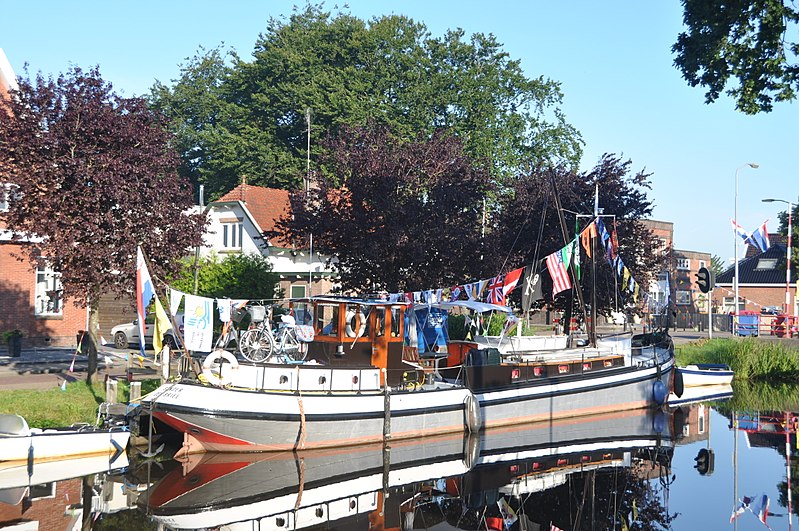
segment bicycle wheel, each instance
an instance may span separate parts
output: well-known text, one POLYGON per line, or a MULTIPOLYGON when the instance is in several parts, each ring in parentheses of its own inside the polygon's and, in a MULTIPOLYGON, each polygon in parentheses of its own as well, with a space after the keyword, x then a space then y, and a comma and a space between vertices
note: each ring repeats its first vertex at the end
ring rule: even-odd
POLYGON ((301 342, 297 339, 293 329, 285 329, 281 338, 282 353, 289 361, 303 361, 307 354, 307 344, 301 342))
POLYGON ((260 363, 268 361, 274 350, 274 340, 272 336, 269 332, 258 329, 252 329, 247 331, 240 336, 239 347, 240 353, 248 360, 256 363, 260 363))

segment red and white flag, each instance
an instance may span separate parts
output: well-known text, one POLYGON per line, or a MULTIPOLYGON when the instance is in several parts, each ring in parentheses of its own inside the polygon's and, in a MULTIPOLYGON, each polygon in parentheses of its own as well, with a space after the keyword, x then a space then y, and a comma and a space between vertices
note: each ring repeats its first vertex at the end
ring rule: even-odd
POLYGON ((546 261, 548 271, 552 279, 553 287, 552 294, 553 298, 560 292, 572 288, 567 268, 563 260, 562 252, 560 250, 547 256, 546 261))

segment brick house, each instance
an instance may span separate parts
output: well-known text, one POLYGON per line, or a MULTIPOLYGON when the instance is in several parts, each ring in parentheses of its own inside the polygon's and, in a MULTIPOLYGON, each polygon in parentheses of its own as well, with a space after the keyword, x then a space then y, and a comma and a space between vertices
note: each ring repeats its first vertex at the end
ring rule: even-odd
POLYGON ((658 252, 669 257, 668 264, 664 270, 659 272, 649 288, 649 297, 662 304, 667 298, 673 302, 673 309, 676 313, 675 327, 691 328, 701 326, 699 314, 707 314, 709 301, 707 294, 703 294, 696 285, 696 273, 703 267, 710 268, 712 257, 710 253, 678 249, 674 248, 674 224, 670 222, 651 220, 643 220, 644 226, 650 230, 659 243, 658 252))
MULTIPOLYGON (((25 346, 47 345, 75 346, 77 330, 86 328, 87 315, 85 307, 77 307, 61 297, 62 288, 59 274, 48 267, 45 259, 34 265, 18 259, 24 247, 36 243, 30 239, 13 240, 11 232, 6 229, 2 213, 8 209, 7 199, 10 188, 0 174, 0 333, 17 328, 23 332, 25 346)), ((0 102, 9 97, 9 91, 17 88, 16 77, 2 49, 0 49, 0 102)))
MULTIPOLYGON (((786 238, 778 234, 770 234, 769 238, 772 244, 764 253, 749 245, 744 257, 738 264, 739 274, 739 311, 747 311, 759 313, 764 309, 777 308, 781 314, 785 312, 786 291, 787 287, 790 308, 789 315, 797 315, 796 292, 797 273, 791 269, 791 280, 786 287, 786 255, 787 251, 786 238)), ((721 313, 729 314, 734 311, 735 305, 734 277, 735 271, 734 265, 717 276, 713 297, 714 304, 721 313)))
POLYGON ((243 183, 208 205, 209 224, 205 237, 205 246, 200 250, 203 257, 213 252, 221 256, 232 253, 259 253, 267 257, 272 265, 273 271, 280 276, 279 287, 286 298, 330 293, 334 287, 335 273, 327 264, 327 257, 308 249, 295 249, 282 239, 265 240, 261 234, 275 229, 276 221, 290 209, 289 191, 262 187, 243 183))

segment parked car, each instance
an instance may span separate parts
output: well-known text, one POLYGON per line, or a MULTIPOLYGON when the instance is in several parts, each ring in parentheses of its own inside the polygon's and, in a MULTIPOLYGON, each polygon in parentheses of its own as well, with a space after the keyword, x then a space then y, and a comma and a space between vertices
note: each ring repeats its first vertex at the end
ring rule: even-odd
POLYGON ((782 312, 782 308, 778 306, 766 306, 761 308, 760 313, 766 315, 777 315, 781 313, 782 312))
MULTIPOLYGON (((111 332, 115 348, 126 348, 132 345, 139 345, 139 328, 137 319, 132 322, 117 325, 112 328, 111 332)), ((152 345, 155 317, 154 313, 145 317, 145 344, 152 345)), ((174 350, 179 346, 173 330, 171 327, 164 334, 163 343, 174 350)), ((175 315, 175 321, 179 327, 181 336, 184 330, 184 316, 181 312, 175 315)))

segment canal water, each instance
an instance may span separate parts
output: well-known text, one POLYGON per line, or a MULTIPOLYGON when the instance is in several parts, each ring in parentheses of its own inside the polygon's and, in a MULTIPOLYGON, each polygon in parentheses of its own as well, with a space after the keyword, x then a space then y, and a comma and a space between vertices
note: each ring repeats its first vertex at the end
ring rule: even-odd
POLYGON ((786 485, 795 472, 786 466, 786 450, 794 457, 798 452, 793 413, 782 411, 748 411, 734 400, 683 404, 678 408, 613 412, 591 417, 494 430, 478 435, 449 436, 346 449, 276 454, 208 454, 181 461, 171 459, 169 447, 150 459, 131 448, 123 465, 84 477, 65 462, 62 475, 44 484, 8 486, 0 473, 0 526, 15 529, 222 529, 239 530, 510 529, 544 530, 611 529, 737 530, 792 529, 786 485))

